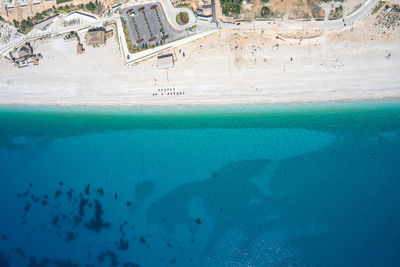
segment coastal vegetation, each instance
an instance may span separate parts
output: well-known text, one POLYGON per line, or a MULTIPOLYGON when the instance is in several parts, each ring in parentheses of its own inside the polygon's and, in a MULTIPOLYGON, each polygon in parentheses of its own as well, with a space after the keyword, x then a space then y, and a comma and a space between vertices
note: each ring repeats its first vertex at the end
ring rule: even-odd
POLYGON ((378 3, 374 8, 372 11, 372 14, 374 14, 379 11, 381 7, 385 4, 383 1, 382 1, 378 2, 378 3))
POLYGON ((181 12, 176 16, 176 20, 179 25, 184 25, 188 23, 189 21, 189 16, 187 12, 181 12))
POLYGON ((77 39, 75 40, 80 41, 79 35, 74 31, 72 31, 68 33, 64 36, 64 40, 72 40, 77 39))
POLYGON ((261 11, 260 15, 264 18, 269 17, 271 14, 271 12, 269 8, 265 6, 261 9, 261 11))
POLYGON ((72 1, 73 0, 57 0, 56 3, 59 4, 72 1))
POLYGON ((233 14, 239 14, 241 9, 242 1, 243 0, 221 0, 220 2, 222 10, 222 13, 226 16, 233 14))
POLYGON ((381 28, 385 29, 386 33, 392 32, 394 30, 398 27, 400 27, 400 6, 395 4, 385 4, 385 6, 377 17, 377 25, 381 28))
POLYGON ((328 18, 332 20, 333 19, 337 19, 343 17, 343 7, 341 4, 340 6, 335 8, 336 9, 332 9, 330 13, 328 18))
POLYGON ((32 21, 32 18, 28 17, 28 18, 23 20, 20 22, 19 22, 14 19, 13 22, 14 27, 21 33, 25 34, 27 33, 33 28, 34 24, 32 21))
POLYGON ((74 11, 81 10, 95 14, 100 15, 104 9, 103 4, 96 0, 96 1, 85 4, 73 5, 69 5, 57 6, 59 7, 54 6, 41 12, 36 13, 33 17, 29 17, 19 22, 20 21, 13 20, 14 25, 20 33, 26 34, 31 31, 35 24, 39 23, 39 22, 60 14, 65 13, 69 13, 74 11))

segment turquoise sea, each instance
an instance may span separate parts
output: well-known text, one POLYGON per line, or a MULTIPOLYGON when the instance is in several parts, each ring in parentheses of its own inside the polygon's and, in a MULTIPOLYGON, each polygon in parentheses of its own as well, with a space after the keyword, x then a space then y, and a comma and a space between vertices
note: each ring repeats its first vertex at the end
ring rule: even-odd
POLYGON ((206 107, 137 107, 133 108, 33 107, 0 107, 0 266, 400 266, 400 100, 340 103, 290 104, 206 107))

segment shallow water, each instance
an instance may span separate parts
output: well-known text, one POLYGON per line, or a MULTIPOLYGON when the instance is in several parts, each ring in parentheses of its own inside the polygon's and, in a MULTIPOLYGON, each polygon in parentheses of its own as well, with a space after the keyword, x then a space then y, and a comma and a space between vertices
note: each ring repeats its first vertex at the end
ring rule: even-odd
POLYGON ((399 266, 400 259, 400 100, 373 102, 238 106, 114 109, 66 108, 62 109, 7 107, 0 108, 0 213, 0 266, 176 266, 390 266, 399 266))

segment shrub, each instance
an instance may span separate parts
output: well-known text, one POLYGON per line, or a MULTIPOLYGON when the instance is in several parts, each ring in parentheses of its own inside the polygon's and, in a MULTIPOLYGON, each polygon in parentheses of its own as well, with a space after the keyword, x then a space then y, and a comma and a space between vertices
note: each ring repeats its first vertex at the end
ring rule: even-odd
POLYGON ((188 23, 189 21, 189 17, 188 13, 184 12, 180 12, 176 17, 176 20, 179 25, 184 25, 188 23))
POLYGON ((221 0, 220 2, 222 9, 222 11, 224 15, 235 14, 239 14, 240 12, 241 7, 242 3, 242 0, 221 0))
POLYGON ((184 12, 180 12, 179 14, 180 16, 180 20, 183 24, 187 24, 189 21, 189 17, 188 13, 184 12))
POLYGON ((271 12, 270 13, 270 9, 268 7, 264 6, 261 11, 261 16, 264 17, 264 18, 269 16, 271 12))

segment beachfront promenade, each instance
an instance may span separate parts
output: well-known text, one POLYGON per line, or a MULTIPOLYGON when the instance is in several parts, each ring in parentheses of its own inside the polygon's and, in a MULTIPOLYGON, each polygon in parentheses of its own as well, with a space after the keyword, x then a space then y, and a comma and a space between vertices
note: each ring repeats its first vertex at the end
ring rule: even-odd
MULTIPOLYGON (((211 24, 202 31, 180 40, 163 45, 158 47, 135 53, 129 53, 121 21, 121 15, 117 14, 110 17, 100 19, 94 22, 68 27, 64 27, 54 30, 30 34, 26 35, 14 40, 7 44, 0 46, 0 54, 5 55, 10 51, 26 42, 48 36, 52 36, 93 27, 99 27, 109 23, 116 23, 119 43, 121 48, 121 56, 125 63, 129 64, 153 55, 169 48, 187 43, 206 36, 215 32, 216 28, 213 23, 198 21, 191 10, 187 8, 174 8, 169 0, 161 0, 157 1, 144 1, 137 5, 156 2, 160 3, 166 16, 167 20, 174 29, 181 31, 200 23, 206 23, 211 24), (189 23, 183 26, 176 23, 176 14, 182 11, 188 12, 189 16, 189 23)), ((239 25, 228 23, 223 23, 219 24, 222 29, 257 30, 272 29, 281 32, 300 32, 331 31, 340 31, 352 26, 363 19, 380 0, 367 0, 359 9, 344 18, 339 20, 317 21, 290 20, 284 21, 265 21, 243 22, 239 25)), ((125 4, 120 8, 124 8, 133 5, 125 4)))

